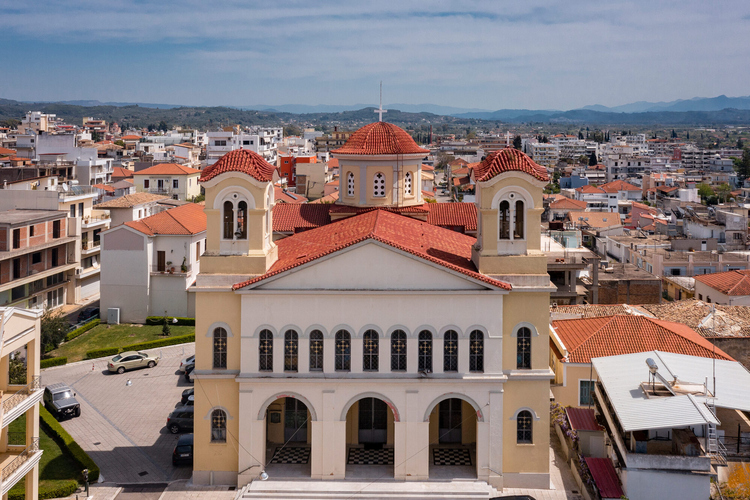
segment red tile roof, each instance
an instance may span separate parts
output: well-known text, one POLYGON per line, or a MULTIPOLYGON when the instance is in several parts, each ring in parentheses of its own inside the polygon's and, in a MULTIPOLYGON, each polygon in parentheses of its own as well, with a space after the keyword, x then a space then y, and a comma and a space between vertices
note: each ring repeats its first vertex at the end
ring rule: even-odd
POLYGON ((595 431, 601 431, 605 429, 597 423, 595 417, 595 410, 592 408, 581 408, 569 407, 564 411, 566 411, 572 430, 595 431))
POLYGON ((16 151, 11 149, 0 147, 0 156, 14 156, 18 153, 16 151))
POLYGON ((342 147, 330 152, 334 154, 375 155, 400 154, 428 154, 429 150, 420 148, 406 131, 395 125, 384 122, 374 122, 363 127, 353 133, 342 147))
POLYGON ((426 164, 422 164, 421 167, 422 170, 427 171, 434 171, 435 169, 434 167, 426 164))
POLYGON ((331 221, 329 213, 330 204, 309 203, 311 204, 290 204, 283 203, 274 205, 272 217, 273 232, 292 233, 303 230, 320 227, 329 224, 331 221))
POLYGON ((428 212, 427 204, 401 207, 383 206, 385 207, 359 207, 336 204, 329 206, 330 213, 339 214, 347 214, 356 215, 377 210, 383 210, 395 213, 416 213, 423 214, 428 212))
POLYGON ((335 203, 339 198, 339 191, 335 191, 330 194, 318 199, 311 202, 309 203, 320 204, 328 204, 335 203))
POLYGON ((599 187, 603 190, 608 193, 616 193, 620 191, 641 191, 640 187, 633 185, 622 180, 615 180, 615 181, 604 184, 599 187))
POLYGON ((567 216, 570 221, 575 223, 594 228, 606 228, 621 225, 620 215, 616 212, 597 212, 575 211, 570 211, 567 216), (587 219, 583 221, 578 221, 581 217, 587 219))
POLYGON ((299 194, 294 193, 290 193, 286 191, 280 187, 274 185, 274 197, 277 202, 282 203, 300 204, 308 202, 307 198, 299 194))
POLYGON ((95 184, 91 186, 93 187, 102 190, 106 192, 114 192, 115 188, 109 185, 99 184, 95 184))
POLYGON ((620 482, 619 478, 610 458, 601 458, 585 457, 586 463, 602 498, 623 498, 624 494, 620 482))
POLYGON ((587 206, 587 202, 580 200, 575 200, 567 198, 563 198, 555 201, 550 204, 550 209, 554 209, 561 210, 565 209, 574 210, 585 210, 587 206))
POLYGON ((561 320, 552 321, 552 325, 568 352, 567 362, 576 363, 590 363, 591 358, 635 353, 654 350, 718 359, 733 360, 730 356, 712 344, 686 325, 654 319, 643 316, 615 315, 593 318, 561 320))
POLYGON ((140 232, 151 236, 160 234, 169 235, 186 235, 197 234, 206 231, 207 227, 207 221, 203 206, 193 203, 189 203, 184 205, 164 211, 137 221, 126 222, 125 225, 130 227, 140 232))
POLYGON ((741 296, 750 295, 750 270, 734 270, 732 271, 722 272, 695 276, 696 280, 726 295, 733 296, 741 296))
POLYGON ((600 194, 605 192, 604 190, 598 187, 590 185, 586 185, 575 189, 575 191, 583 193, 598 193, 600 194))
POLYGON ((475 179, 480 182, 484 182, 489 180, 502 173, 513 171, 518 171, 526 173, 541 181, 550 181, 546 168, 536 163, 522 152, 513 148, 506 148, 494 152, 489 155, 478 165, 474 169, 475 179))
POLYGON ((114 167, 113 170, 112 177, 115 178, 132 178, 134 172, 128 169, 121 167, 114 167))
MULTIPOLYGON (((461 273, 501 289, 510 290, 512 285, 478 273, 471 260, 471 247, 476 242, 474 238, 417 220, 379 209, 332 223, 322 227, 302 232, 276 242, 278 249, 278 259, 266 274, 235 285, 234 289, 241 288, 295 268, 324 256, 329 255, 366 240, 374 240, 423 259, 461 273)), ((315 205, 302 205, 310 207, 315 205)))
POLYGON ((122 140, 139 140, 143 137, 136 135, 126 135, 121 137, 122 140))
POLYGON ((273 178, 273 174, 276 168, 255 152, 245 149, 241 149, 231 151, 223 156, 215 163, 205 168, 199 182, 205 182, 223 173, 232 171, 244 173, 261 182, 270 182, 273 178))
POLYGON ((429 211, 427 222, 432 225, 446 227, 463 226, 465 231, 470 232, 477 231, 477 209, 475 204, 471 203, 431 203, 424 205, 429 211))
POLYGON ((200 174, 202 171, 174 163, 164 163, 155 165, 146 169, 134 172, 134 175, 183 175, 200 174))

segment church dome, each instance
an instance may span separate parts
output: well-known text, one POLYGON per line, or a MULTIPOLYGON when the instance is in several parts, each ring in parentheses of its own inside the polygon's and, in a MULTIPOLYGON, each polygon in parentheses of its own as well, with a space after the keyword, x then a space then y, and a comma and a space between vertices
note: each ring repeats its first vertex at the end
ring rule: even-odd
POLYGON ((475 181, 480 182, 485 182, 502 173, 513 171, 518 171, 528 174, 541 181, 549 181, 549 177, 546 168, 536 163, 524 153, 514 148, 505 148, 492 153, 485 158, 479 165, 474 168, 475 181))
POLYGON ((429 154, 428 150, 420 148, 406 131, 395 125, 384 122, 375 122, 362 127, 352 134, 344 146, 332 151, 332 154, 363 155, 429 154))

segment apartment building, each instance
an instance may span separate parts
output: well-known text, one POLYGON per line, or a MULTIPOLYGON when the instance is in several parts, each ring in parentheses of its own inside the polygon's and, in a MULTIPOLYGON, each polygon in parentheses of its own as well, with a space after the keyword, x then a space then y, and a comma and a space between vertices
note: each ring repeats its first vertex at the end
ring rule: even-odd
POLYGON ((201 171, 182 165, 171 163, 160 164, 135 172, 133 176, 136 193, 144 192, 169 196, 176 200, 191 201, 201 193, 198 181, 201 171))
POLYGON ((38 499, 39 481, 39 462, 43 453, 39 444, 39 406, 43 396, 40 368, 40 323, 41 311, 8 307, 0 307, 0 393, 2 397, 0 448, 0 493, 5 499, 10 489, 22 481, 25 486, 25 499, 34 500, 38 499), (20 351, 25 359, 26 366, 25 373, 17 379, 10 379, 9 374, 10 358, 15 358, 20 351), (11 422, 19 419, 25 420, 25 437, 9 432, 11 422))
POLYGON ((527 145, 527 152, 537 164, 550 168, 554 167, 560 159, 560 154, 559 149, 556 145, 549 143, 529 142, 527 145))
POLYGON ((329 134, 322 135, 315 138, 316 146, 317 151, 322 151, 327 152, 340 147, 345 144, 353 133, 353 131, 339 131, 338 127, 334 127, 334 131, 329 134))
POLYGON ((18 127, 19 133, 24 134, 32 133, 33 134, 38 134, 44 132, 49 132, 55 130, 58 124, 62 123, 62 119, 57 118, 55 114, 46 114, 39 111, 28 111, 18 127))
POLYGON ((55 210, 43 210, 13 209, 0 212, 0 306, 14 306, 24 308, 57 308, 66 303, 75 303, 76 270, 80 256, 79 237, 80 226, 75 219, 68 219, 66 212, 55 210))
POLYGON ((212 165, 228 152, 239 149, 248 149, 257 153, 270 163, 276 164, 277 160, 278 144, 282 140, 283 129, 277 128, 257 128, 252 131, 241 131, 238 126, 227 130, 207 133, 208 144, 206 148, 206 165, 212 165))

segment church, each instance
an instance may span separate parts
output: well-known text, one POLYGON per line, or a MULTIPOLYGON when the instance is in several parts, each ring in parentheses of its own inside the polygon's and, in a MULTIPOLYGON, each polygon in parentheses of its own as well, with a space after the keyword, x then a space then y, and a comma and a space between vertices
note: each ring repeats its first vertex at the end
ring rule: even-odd
POLYGON ((515 148, 492 153, 476 169, 477 238, 427 223, 421 189, 422 161, 427 154, 402 128, 380 121, 361 127, 333 155, 339 160, 341 187, 338 203, 330 207, 331 223, 273 240, 274 182, 279 179, 275 167, 250 150, 233 150, 201 173, 209 231, 196 285, 196 349, 193 483, 243 485, 266 477, 329 480, 368 478, 401 481, 444 481, 451 478, 480 480, 495 488, 549 488, 549 391, 549 295, 552 288, 540 244, 543 187, 549 182, 547 171, 515 148))

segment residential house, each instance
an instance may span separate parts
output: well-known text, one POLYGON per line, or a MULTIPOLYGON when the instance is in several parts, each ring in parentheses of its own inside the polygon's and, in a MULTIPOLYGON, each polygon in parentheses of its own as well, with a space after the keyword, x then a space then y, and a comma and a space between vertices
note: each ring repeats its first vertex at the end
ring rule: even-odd
POLYGON ((723 305, 729 305, 746 306, 750 305, 750 270, 746 269, 714 273, 695 275, 695 296, 700 300, 704 300, 708 303, 715 303, 723 305))
POLYGON ((185 166, 172 163, 166 164, 160 164, 135 172, 133 176, 136 192, 144 192, 154 194, 166 195, 176 200, 191 201, 200 194, 200 188, 197 181, 202 171, 185 166))
POLYGON ((206 228, 206 216, 201 205, 190 203, 137 220, 126 222, 102 233, 102 257, 101 310, 118 309, 121 322, 143 323, 149 315, 162 316, 195 317, 195 294, 189 291, 199 273, 201 256, 205 250, 206 228))
POLYGON ((127 222, 135 221, 155 214, 168 208, 160 205, 159 202, 170 199, 164 195, 148 193, 134 193, 111 199, 97 205, 97 210, 105 210, 109 212, 111 220, 111 227, 118 226, 127 222))
POLYGON ((561 197, 551 202, 549 206, 549 214, 548 216, 549 220, 564 220, 568 219, 568 213, 572 211, 585 212, 588 206, 587 202, 580 200, 576 200, 564 197, 561 197))

